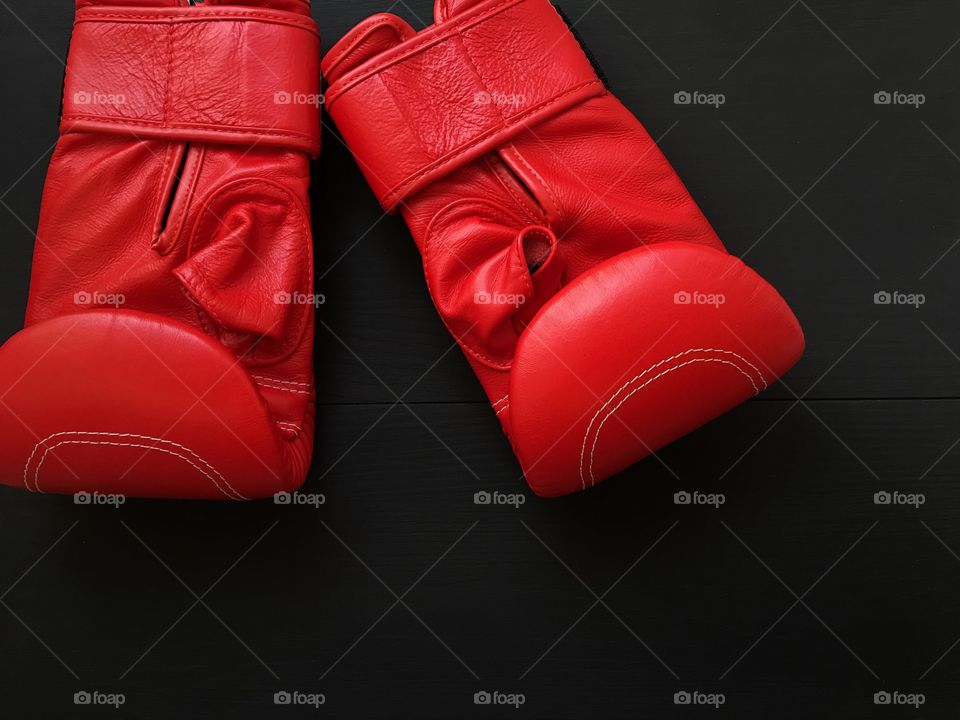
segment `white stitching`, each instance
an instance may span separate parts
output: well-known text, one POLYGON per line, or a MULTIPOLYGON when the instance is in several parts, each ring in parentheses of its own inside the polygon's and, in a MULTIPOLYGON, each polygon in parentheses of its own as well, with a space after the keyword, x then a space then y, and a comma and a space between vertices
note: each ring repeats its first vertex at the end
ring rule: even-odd
POLYGON ((39 476, 41 467, 47 456, 51 451, 64 444, 107 445, 122 447, 138 447, 149 450, 156 450, 181 458, 211 480, 220 492, 230 499, 249 500, 233 488, 220 472, 213 466, 192 450, 176 442, 153 437, 134 434, 90 431, 67 431, 52 434, 38 442, 31 453, 24 468, 24 483, 28 490, 31 489, 27 479, 29 467, 39 448, 53 438, 71 435, 82 435, 149 440, 174 446, 188 453, 217 476, 235 497, 231 496, 220 484, 215 477, 180 453, 163 448, 135 443, 124 443, 104 441, 66 440, 46 448, 37 465, 34 475, 34 492, 42 492, 39 487, 39 476))
POLYGON ((511 404, 507 403, 499 409, 496 413, 497 417, 505 411, 509 409, 510 405, 511 404))
MULTIPOLYGON (((586 428, 581 450, 580 473, 582 488, 586 488, 584 470, 586 447, 593 425, 602 412, 628 387, 652 371, 680 358, 695 353, 713 353, 734 356, 755 371, 760 379, 764 390, 769 386, 758 368, 741 355, 733 351, 711 348, 691 348, 654 364, 619 388, 598 410, 586 428)), ((745 370, 734 362, 717 358, 700 358, 673 365, 633 390, 614 408, 606 416, 597 428, 590 456, 590 468, 591 486, 595 484, 595 478, 593 470, 594 456, 602 427, 630 397, 657 380, 666 375, 689 365, 699 362, 715 362, 732 366, 748 379, 754 389, 754 395, 759 394, 760 390, 755 381, 745 370)))
POLYGON ((283 380, 257 375, 251 376, 255 379, 283 385, 293 385, 308 388, 312 388, 312 383, 307 383, 287 380, 283 380))
POLYGON ((510 395, 506 395, 501 398, 491 405, 495 408, 502 403, 508 400, 510 395))
POLYGON ((39 476, 41 468, 48 454, 57 448, 64 445, 94 445, 99 446, 106 445, 120 447, 131 447, 162 452, 180 458, 192 466, 211 480, 225 497, 232 500, 245 499, 241 496, 235 497, 228 494, 217 482, 214 477, 197 465, 184 455, 175 451, 163 448, 135 443, 121 443, 105 441, 64 440, 47 448, 38 463, 34 476, 34 483, 39 493, 39 476))
POLYGON ((257 383, 260 387, 268 388, 290 393, 305 395, 309 395, 311 391, 297 389, 266 383, 258 380, 257 383))

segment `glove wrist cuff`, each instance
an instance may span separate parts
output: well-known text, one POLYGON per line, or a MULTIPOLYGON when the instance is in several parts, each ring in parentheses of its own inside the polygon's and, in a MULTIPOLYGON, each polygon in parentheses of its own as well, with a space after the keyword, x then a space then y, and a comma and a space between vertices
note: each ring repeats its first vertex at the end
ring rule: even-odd
POLYGON ((292 148, 316 155, 319 151, 319 36, 312 19, 295 13, 244 7, 195 7, 175 8, 124 8, 86 7, 77 12, 65 83, 61 132, 98 132, 152 138, 292 148))
POLYGON ((331 82, 326 104, 383 206, 392 211, 423 188, 548 119, 606 91, 567 25, 547 0, 487 0, 466 13, 432 27, 331 82))

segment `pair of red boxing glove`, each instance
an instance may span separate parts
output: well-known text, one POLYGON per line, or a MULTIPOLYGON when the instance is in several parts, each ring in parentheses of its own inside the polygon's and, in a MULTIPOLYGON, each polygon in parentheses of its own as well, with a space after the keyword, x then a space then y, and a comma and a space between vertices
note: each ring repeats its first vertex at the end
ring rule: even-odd
MULTIPOLYGON (((94 492, 169 498, 260 498, 301 486, 311 460, 315 406, 312 355, 315 311, 308 188, 311 160, 320 150, 320 43, 307 0, 79 0, 65 83, 61 136, 48 170, 38 231, 25 329, 0 348, 0 481, 36 492, 94 492)), ((564 20, 547 0, 436 0, 436 24, 419 33, 393 14, 373 16, 350 32, 324 58, 325 105, 385 209, 403 214, 422 253, 427 283, 437 309, 483 384, 533 490, 542 496, 585 490, 763 390, 801 357, 804 336, 779 293, 726 250, 648 133, 605 87, 564 20)))

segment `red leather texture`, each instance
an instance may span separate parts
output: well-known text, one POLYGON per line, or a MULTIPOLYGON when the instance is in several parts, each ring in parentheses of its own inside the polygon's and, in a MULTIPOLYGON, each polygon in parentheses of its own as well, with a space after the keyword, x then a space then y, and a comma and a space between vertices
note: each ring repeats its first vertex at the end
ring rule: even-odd
POLYGON ((301 486, 311 459, 314 426, 312 248, 308 198, 309 155, 319 151, 319 63, 317 37, 307 3, 296 0, 188 6, 187 2, 95 2, 80 1, 65 83, 65 113, 44 189, 25 328, 0 350, 0 480, 36 492, 99 492, 162 498, 249 499, 301 486))
POLYGON ((437 308, 481 380, 534 492, 547 497, 589 488, 758 393, 793 366, 803 352, 803 333, 786 303, 772 287, 728 253, 664 156, 636 118, 600 83, 575 38, 547 0, 437 0, 434 25, 419 34, 395 15, 377 15, 358 26, 330 51, 321 66, 330 83, 326 105, 384 207, 403 213, 423 256, 426 280, 437 308))
POLYGON ((178 138, 245 145, 257 144, 298 149, 318 154, 316 106, 295 99, 319 96, 319 35, 311 18, 288 12, 240 6, 174 8, 126 7, 88 7, 77 10, 65 84, 62 124, 64 131, 101 131, 111 135, 126 128, 142 137, 178 138))
POLYGON ((326 102, 348 116, 370 107, 380 108, 380 119, 366 127, 349 123, 341 130, 380 200, 389 210, 460 165, 480 157, 525 131, 525 126, 559 113, 605 91, 559 16, 543 14, 534 3, 512 0, 484 4, 450 21, 425 30, 415 40, 381 54, 369 64, 332 88, 326 102), (416 134, 433 123, 430 118, 449 116, 449 101, 457 101, 455 122, 423 143, 416 134), (517 74, 535 73, 541 82, 525 85, 523 103, 497 103, 519 84, 517 74), (504 63, 502 47, 510 50, 510 63, 504 63), (555 63, 554 56, 568 57, 569 63, 555 63), (415 118, 413 123, 403 122, 402 118, 415 118), (398 121, 388 125, 388 117, 398 121))

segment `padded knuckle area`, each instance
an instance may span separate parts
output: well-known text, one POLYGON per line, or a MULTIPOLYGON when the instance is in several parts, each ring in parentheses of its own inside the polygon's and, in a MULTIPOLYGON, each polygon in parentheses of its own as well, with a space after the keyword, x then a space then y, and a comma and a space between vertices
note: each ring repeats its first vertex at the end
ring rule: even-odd
POLYGON ((558 495, 585 489, 647 456, 766 389, 770 383, 788 371, 803 353, 803 335, 795 318, 779 294, 757 274, 726 253, 687 243, 662 243, 623 254, 582 275, 550 301, 521 335, 511 377, 510 404, 511 437, 529 483, 538 494, 558 495))
POLYGON ((213 340, 187 325, 144 313, 118 310, 99 310, 77 315, 69 315, 28 327, 0 348, 0 428, 6 440, 0 446, 0 480, 36 492, 101 492, 143 497, 241 500, 268 496, 301 484, 309 453, 292 453, 272 419, 253 379, 232 355, 213 340))

